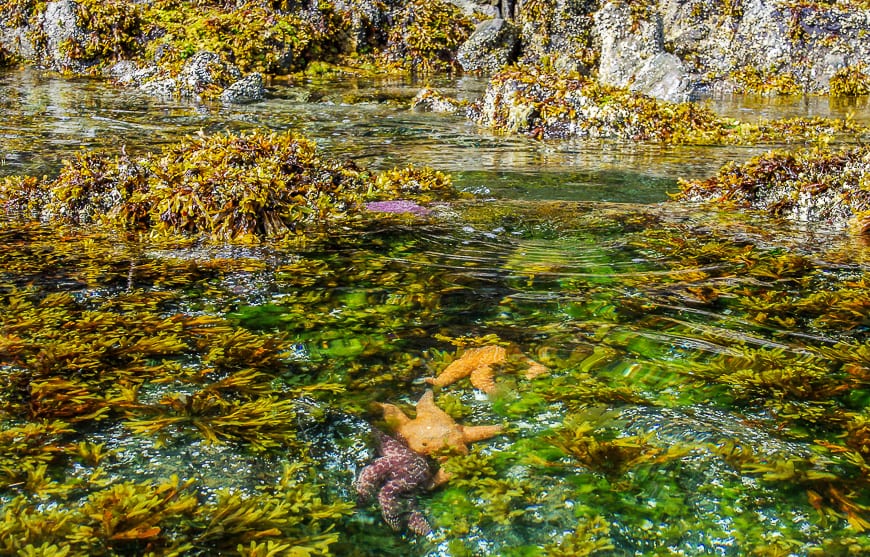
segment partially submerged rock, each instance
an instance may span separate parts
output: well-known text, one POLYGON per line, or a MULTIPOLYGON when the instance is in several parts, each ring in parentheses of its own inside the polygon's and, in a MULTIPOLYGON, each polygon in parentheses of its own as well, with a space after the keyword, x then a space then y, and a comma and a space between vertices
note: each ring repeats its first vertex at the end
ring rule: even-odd
POLYGON ((540 68, 512 68, 493 75, 484 97, 469 108, 469 117, 482 126, 501 132, 521 133, 538 138, 610 138, 623 140, 705 144, 750 144, 762 142, 795 142, 814 141, 843 134, 859 135, 868 133, 868 129, 850 120, 837 120, 817 118, 768 121, 748 123, 718 116, 708 108, 688 102, 669 103, 623 88, 605 85, 577 74, 560 74, 540 68))
POLYGON ((755 158, 743 165, 728 164, 715 176, 706 180, 684 181, 677 199, 685 201, 712 202, 767 212, 772 215, 810 224, 819 224, 834 229, 850 229, 862 235, 870 231, 870 147, 864 146, 838 151, 817 149, 794 152, 774 151, 755 158))
POLYGON ((461 111, 467 102, 463 102, 450 98, 431 88, 424 88, 418 92, 412 101, 412 109, 424 112, 449 113, 455 113, 461 111))
POLYGON ((252 242, 304 232, 309 228, 341 220, 346 222, 366 212, 366 203, 398 199, 414 202, 419 214, 425 209, 421 204, 456 196, 448 176, 427 168, 394 169, 375 175, 348 164, 319 157, 313 142, 290 133, 268 134, 256 132, 242 135, 202 135, 165 148, 162 152, 133 159, 124 154, 113 156, 84 152, 65 164, 58 177, 53 180, 11 176, 0 181, 0 208, 9 213, 54 222, 81 225, 94 224, 128 230, 144 230, 155 236, 185 236, 221 241, 252 242))

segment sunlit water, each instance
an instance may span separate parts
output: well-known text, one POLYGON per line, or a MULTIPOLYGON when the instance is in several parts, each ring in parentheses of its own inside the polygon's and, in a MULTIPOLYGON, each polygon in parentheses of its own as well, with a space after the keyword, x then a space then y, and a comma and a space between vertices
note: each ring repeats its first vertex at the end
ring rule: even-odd
MULTIPOLYGON (((546 143, 486 133, 462 118, 407 110, 421 83, 354 80, 274 85, 267 101, 241 107, 201 106, 158 100, 91 81, 65 81, 32 74, 8 74, 0 78, 2 174, 53 175, 63 160, 82 147, 134 153, 153 150, 199 130, 291 129, 315 139, 324 153, 378 169, 415 164, 450 172, 459 188, 479 194, 479 200, 440 205, 428 219, 388 218, 361 232, 346 231, 313 248, 172 248, 15 223, 0 226, 0 288, 72 293, 86 309, 140 292, 172 293, 163 312, 225 317, 240 330, 286 334, 285 369, 277 378, 292 388, 317 381, 340 385, 345 391, 314 400, 300 412, 299 437, 313 445, 320 477, 332 496, 353 500, 350 480, 373 456, 366 430, 376 420, 368 405, 377 401, 412 405, 455 350, 448 339, 496 337, 550 368, 549 375, 528 381, 515 369, 503 370, 496 393, 485 397, 465 381, 442 389, 438 399, 465 406, 460 422, 509 424, 509 433, 477 445, 494 463, 496 485, 514 487, 499 500, 491 493, 453 488, 420 495, 420 505, 437 529, 428 540, 391 532, 374 506, 363 506, 346 523, 337 553, 365 555, 536 555, 558 551, 552 545, 598 516, 607 522, 612 546, 601 555, 745 555, 759 550, 804 555, 847 548, 856 532, 845 519, 869 503, 864 472, 840 455, 860 445, 856 431, 869 410, 867 342, 870 247, 839 233, 664 203, 679 178, 707 177, 728 161, 744 161, 765 147, 678 147, 597 142, 546 143), (584 423, 603 444, 625 438, 628 452, 597 453, 581 440, 584 423), (851 489, 855 508, 839 504, 835 494, 851 489), (792 460, 792 476, 775 466, 792 460)), ((274 479, 275 453, 263 458, 236 444, 211 444, 170 430, 161 439, 132 434, 123 420, 107 421, 82 432, 116 452, 106 469, 111 478, 157 481, 173 474, 199 480, 206 498, 222 487, 249 491, 274 479)), ((867 120, 867 105, 829 106, 821 98, 784 104, 738 99, 710 103, 715 110, 733 116, 845 115, 867 120)), ((178 383, 143 385, 138 401, 151 405, 169 392, 190 396, 200 385, 178 383)), ((448 93, 471 99, 484 87, 479 80, 435 82, 448 93)))

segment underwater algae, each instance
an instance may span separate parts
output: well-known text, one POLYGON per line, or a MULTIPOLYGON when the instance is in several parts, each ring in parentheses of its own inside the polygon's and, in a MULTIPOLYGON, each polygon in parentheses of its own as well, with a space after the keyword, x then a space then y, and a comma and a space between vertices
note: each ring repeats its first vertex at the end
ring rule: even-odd
POLYGON ((714 553, 849 555, 868 551, 868 382, 866 245, 784 240, 746 215, 701 215, 699 210, 454 200, 451 217, 381 214, 364 210, 369 200, 407 198, 423 204, 456 195, 434 171, 395 170, 376 174, 322 158, 308 142, 288 135, 200 136, 144 157, 94 155, 70 161, 55 179, 11 178, 4 182, 4 207, 13 213, 0 227, 0 261, 3 405, 3 543, 7 553, 128 554, 377 554, 520 555, 714 553), (425 393, 425 382, 479 346, 514 346, 550 371, 527 380, 522 355, 497 365, 496 389, 484 397, 464 377, 433 392, 433 403, 462 425, 504 424, 504 432, 442 462, 452 480, 435 491, 417 493, 418 508, 434 528, 428 538, 393 532, 374 506, 353 507, 352 472, 372 460, 356 443, 381 416, 365 413, 373 401, 405 408, 425 393), (202 476, 160 464, 183 444, 264 463, 233 481, 207 455, 202 476), (336 408, 349 415, 346 446, 334 440, 336 408), (253 185, 239 192, 220 179, 228 177, 253 185), (139 447, 148 447, 146 459, 130 457, 139 447), (270 183, 251 168, 268 167, 270 183), (328 452, 311 439, 341 447, 328 452))

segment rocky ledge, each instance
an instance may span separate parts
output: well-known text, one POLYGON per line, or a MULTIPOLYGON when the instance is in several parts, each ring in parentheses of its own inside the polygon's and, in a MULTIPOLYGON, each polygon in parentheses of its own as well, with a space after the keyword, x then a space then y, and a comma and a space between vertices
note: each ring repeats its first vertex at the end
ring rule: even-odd
POLYGON ((723 167, 716 176, 705 180, 683 181, 677 199, 692 202, 714 202, 718 205, 729 205, 740 208, 763 211, 772 215, 802 222, 820 225, 836 230, 848 229, 859 234, 870 233, 870 147, 862 146, 843 150, 811 149, 794 152, 773 151, 757 157, 742 165, 730 164, 723 167))

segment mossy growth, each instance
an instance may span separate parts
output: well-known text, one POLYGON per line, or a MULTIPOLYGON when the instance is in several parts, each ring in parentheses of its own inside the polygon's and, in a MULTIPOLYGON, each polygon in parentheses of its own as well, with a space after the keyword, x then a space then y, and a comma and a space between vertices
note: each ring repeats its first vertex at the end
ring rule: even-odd
POLYGON ((47 2, 44 0, 4 0, 0 5, 0 20, 5 26, 14 27, 23 27, 30 23, 34 16, 43 12, 47 2))
POLYGON ((393 63, 403 67, 424 72, 449 69, 453 68, 455 64, 454 57, 457 49, 468 37, 473 29, 473 25, 457 6, 444 0, 412 0, 406 4, 397 17, 389 36, 386 54, 393 63))
POLYGON ((858 96, 870 94, 870 76, 867 72, 867 64, 857 64, 840 69, 831 77, 829 85, 831 96, 839 97, 858 96))
POLYGON ((0 205, 12 212, 28 212, 47 220, 77 224, 97 224, 131 230, 146 230, 156 237, 177 235, 200 236, 223 241, 252 242, 304 232, 307 227, 361 215, 366 201, 402 198, 424 202, 456 196, 447 176, 433 170, 408 168, 372 175, 353 166, 319 158, 314 143, 297 135, 253 132, 249 134, 198 136, 138 159, 83 152, 65 163, 57 179, 38 182, 26 177, 4 179, 0 188, 0 205))
POLYGON ((738 85, 736 92, 744 94, 753 94, 777 96, 796 95, 802 94, 803 90, 793 74, 775 70, 764 71, 752 66, 748 66, 730 73, 729 78, 738 85))
POLYGON ((870 147, 858 147, 840 150, 821 148, 792 152, 772 151, 754 158, 742 165, 730 164, 723 167, 716 176, 705 180, 683 181, 677 199, 700 201, 714 201, 768 212, 774 216, 782 216, 804 221, 825 222, 837 228, 852 227, 859 232, 863 230, 864 215, 870 208, 870 180, 867 173, 870 168, 870 147))
POLYGON ((272 74, 282 74, 304 69, 309 61, 337 47, 326 46, 327 42, 341 36, 340 31, 335 29, 319 30, 309 23, 294 15, 280 13, 251 1, 239 7, 226 8, 224 2, 203 6, 177 0, 159 0, 145 9, 142 16, 155 39, 148 42, 144 50, 144 60, 157 60, 161 65, 177 69, 188 58, 200 51, 210 51, 222 56, 234 64, 244 73, 255 71, 272 74))
POLYGON ((617 87, 607 86, 582 76, 558 74, 539 68, 509 68, 492 77, 485 97, 472 105, 471 116, 481 124, 499 131, 522 133, 541 139, 575 137, 606 137, 635 141, 650 141, 680 144, 753 144, 767 142, 824 142, 840 136, 868 134, 868 128, 848 119, 800 118, 749 123, 717 116, 712 110, 695 103, 670 103, 617 87))

